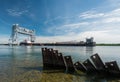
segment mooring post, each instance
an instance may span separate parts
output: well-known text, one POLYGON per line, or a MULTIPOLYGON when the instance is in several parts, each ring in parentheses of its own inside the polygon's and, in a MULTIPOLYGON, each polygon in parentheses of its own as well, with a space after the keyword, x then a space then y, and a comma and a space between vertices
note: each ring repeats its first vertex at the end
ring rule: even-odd
POLYGON ((83 65, 83 64, 78 61, 79 62, 74 63, 74 65, 75 69, 83 72, 86 72, 87 70, 83 65))
POLYGON ((52 55, 53 63, 53 67, 54 69, 58 69, 58 50, 53 50, 53 55, 52 53, 53 57, 52 55))
POLYGON ((43 60, 43 69, 51 69, 53 65, 52 60, 50 54, 51 56, 50 51, 50 50, 46 48, 42 48, 42 52, 43 60))
POLYGON ((105 64, 106 68, 110 74, 120 74, 120 70, 118 66, 116 61, 112 61, 110 62, 106 62, 105 64))
POLYGON ((70 73, 75 71, 75 70, 72 60, 71 56, 64 56, 64 58, 66 65, 66 71, 70 73))
POLYGON ((62 53, 58 53, 58 65, 59 69, 61 69, 65 70, 66 69, 65 64, 65 63, 62 53))
POLYGON ((43 67, 45 70, 48 66, 48 64, 49 60, 48 62, 47 52, 47 48, 42 48, 42 52, 43 60, 43 67))
POLYGON ((43 66, 44 68, 45 64, 45 48, 41 48, 42 54, 43 66))
POLYGON ((95 54, 90 57, 94 64, 96 68, 99 72, 105 71, 105 66, 103 62, 97 53, 95 54))
POLYGON ((53 64, 52 53, 52 49, 50 48, 48 49, 47 50, 47 55, 49 63, 49 68, 52 69, 53 68, 53 64))
POLYGON ((85 72, 90 73, 95 73, 96 71, 96 69, 89 59, 87 59, 87 60, 83 62, 83 64, 86 68, 88 70, 85 72))

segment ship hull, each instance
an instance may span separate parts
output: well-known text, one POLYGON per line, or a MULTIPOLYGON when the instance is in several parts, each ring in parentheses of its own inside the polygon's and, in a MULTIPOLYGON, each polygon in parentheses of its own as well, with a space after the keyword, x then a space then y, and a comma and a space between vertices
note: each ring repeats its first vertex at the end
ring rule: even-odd
POLYGON ((50 43, 20 43, 20 45, 31 46, 29 45, 36 46, 95 46, 95 43, 88 44, 84 43, 86 44, 62 44, 50 43))

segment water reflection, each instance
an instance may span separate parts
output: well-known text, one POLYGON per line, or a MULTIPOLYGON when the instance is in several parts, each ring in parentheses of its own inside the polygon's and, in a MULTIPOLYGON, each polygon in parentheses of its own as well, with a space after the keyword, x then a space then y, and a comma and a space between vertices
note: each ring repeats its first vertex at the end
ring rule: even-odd
POLYGON ((79 61, 82 62, 89 58, 91 55, 96 54, 94 52, 94 48, 96 47, 89 47, 91 46, 85 47, 78 47, 80 46, 74 47, 75 46, 71 47, 65 46, 66 47, 60 46, 55 47, 57 46, 53 47, 47 47, 50 48, 54 48, 52 49, 58 50, 58 51, 63 53, 63 55, 71 55, 72 56, 73 62, 79 61))
POLYGON ((87 60, 91 55, 95 54, 94 51, 94 47, 91 47, 87 46, 86 48, 85 46, 85 50, 86 56, 85 54, 86 58, 87 60))
MULTIPOLYGON (((35 46, 20 46, 12 47, 4 46, 2 47, 0 46, 0 82, 46 82, 44 81, 49 82, 119 82, 120 80, 119 78, 113 78, 101 77, 97 77, 93 75, 88 76, 86 75, 77 75, 73 73, 74 74, 68 74, 61 72, 63 73, 44 73, 42 70, 42 60, 41 47, 35 46)), ((103 62, 107 61, 116 60, 120 65, 119 54, 114 54, 116 53, 120 53, 120 47, 61 47, 63 46, 55 47, 49 46, 49 48, 53 48, 57 50, 58 50, 64 54, 62 55, 71 55, 73 60, 73 62, 79 61, 82 62, 89 58, 90 58, 90 56, 96 53, 100 54, 100 57, 105 61, 103 62)))

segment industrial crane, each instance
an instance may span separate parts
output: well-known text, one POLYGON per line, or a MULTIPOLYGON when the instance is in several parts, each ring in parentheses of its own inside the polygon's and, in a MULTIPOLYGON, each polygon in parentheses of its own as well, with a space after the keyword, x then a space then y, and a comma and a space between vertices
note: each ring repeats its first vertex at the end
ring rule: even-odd
POLYGON ((35 30, 31 30, 21 27, 17 24, 13 24, 12 28, 12 32, 11 36, 9 40, 10 41, 11 41, 13 45, 15 41, 16 43, 18 36, 18 34, 21 34, 30 36, 31 43, 32 42, 36 41, 35 40, 35 30))

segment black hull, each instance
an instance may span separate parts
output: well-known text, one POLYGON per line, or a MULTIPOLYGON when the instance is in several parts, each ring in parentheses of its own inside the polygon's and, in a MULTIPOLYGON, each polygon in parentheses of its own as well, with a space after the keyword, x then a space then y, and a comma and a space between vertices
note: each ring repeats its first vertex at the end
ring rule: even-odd
POLYGON ((95 46, 95 44, 94 43, 88 44, 60 44, 48 43, 20 43, 20 45, 31 46, 29 45, 36 46, 95 46))

